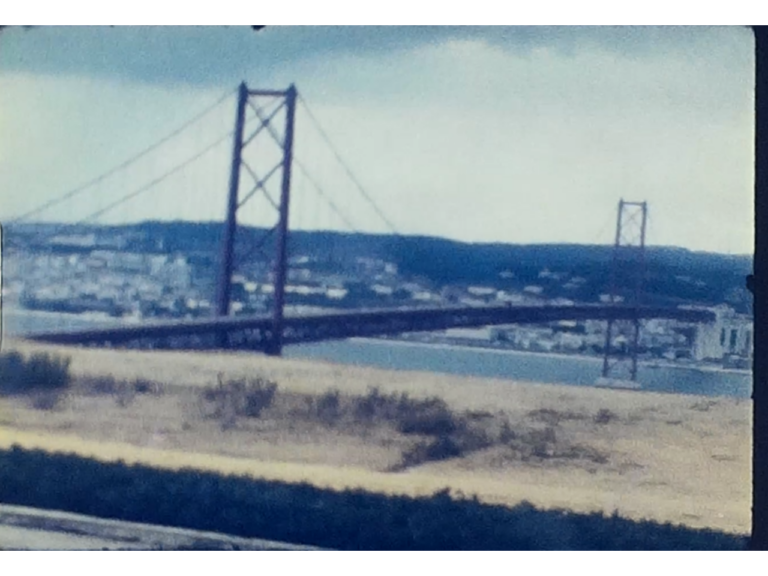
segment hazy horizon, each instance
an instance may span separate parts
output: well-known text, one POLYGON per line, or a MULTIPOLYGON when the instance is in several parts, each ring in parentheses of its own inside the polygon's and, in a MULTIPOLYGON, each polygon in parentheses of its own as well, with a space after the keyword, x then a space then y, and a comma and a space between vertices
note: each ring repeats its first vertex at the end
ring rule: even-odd
MULTIPOLYGON (((417 234, 395 234, 391 232, 378 232, 318 229, 294 229, 289 232, 349 235, 358 234, 370 236, 388 236, 394 238, 400 237, 416 239, 421 238, 438 240, 468 245, 481 246, 497 245, 506 246, 575 246, 592 247, 601 246, 609 248, 613 248, 613 243, 557 242, 516 242, 494 241, 466 241, 439 235, 417 234)), ((53 226, 65 228, 69 226, 100 227, 119 227, 138 226, 151 224, 174 225, 178 224, 222 226, 222 222, 213 220, 205 221, 175 220, 144 220, 135 222, 104 224, 81 224, 62 222, 56 222, 26 221, 15 224, 11 223, 0 224, 0 227, 35 225, 53 226)), ((739 258, 754 258, 754 253, 731 253, 692 249, 683 246, 651 244, 647 244, 646 249, 660 249, 685 250, 694 253, 709 254, 739 258)), ((266 231, 268 228, 246 224, 239 224, 243 227, 266 231)))

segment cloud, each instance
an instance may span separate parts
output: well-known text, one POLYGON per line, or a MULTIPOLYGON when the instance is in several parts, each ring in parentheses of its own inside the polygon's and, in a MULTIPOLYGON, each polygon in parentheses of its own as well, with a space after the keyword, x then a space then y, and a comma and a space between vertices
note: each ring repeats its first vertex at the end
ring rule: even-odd
MULTIPOLYGON (((17 192, 1 209, 5 218, 102 172, 168 132, 246 77, 254 87, 282 87, 294 81, 359 179, 402 231, 481 241, 536 242, 609 242, 618 198, 651 202, 651 243, 680 245, 706 250, 751 252, 752 232, 752 60, 750 35, 741 29, 569 29, 439 29, 268 29, 257 33, 249 29, 175 30, 147 39, 147 29, 129 29, 110 45, 107 30, 86 30, 77 42, 55 49, 56 29, 17 66, 7 50, 0 57, 0 118, 6 138, 0 141, 0 187, 17 192), (137 53, 118 56, 131 45, 137 53)), ((181 217, 210 220, 222 218, 230 146, 225 143, 209 162, 152 193, 150 202, 134 204, 114 218, 181 217)), ((386 228, 354 188, 301 111, 297 120, 297 153, 358 229, 385 232, 386 228)), ((203 127, 120 184, 125 190, 198 150, 233 124, 233 100, 221 108, 211 127, 203 127)), ((295 178, 295 222, 304 227, 344 227, 299 174, 295 178)), ((254 205, 245 216, 255 223, 267 213, 268 205, 254 205)), ((31 38, 32 31, 14 30, 16 37, 31 38)), ((103 196, 119 192, 103 187, 103 196)))
POLYGON ((716 47, 741 45, 750 35, 750 30, 719 27, 584 27, 368 26, 318 26, 296 27, 269 26, 257 32, 248 27, 64 27, 8 28, 0 35, 0 70, 22 72, 108 77, 148 83, 210 85, 236 82, 250 72, 256 75, 270 75, 276 67, 311 62, 331 62, 336 58, 348 56, 375 58, 425 47, 434 47, 450 41, 478 41, 516 55, 525 56, 538 49, 550 50, 561 56, 577 55, 585 51, 600 51, 629 58, 687 55, 694 58, 716 47))

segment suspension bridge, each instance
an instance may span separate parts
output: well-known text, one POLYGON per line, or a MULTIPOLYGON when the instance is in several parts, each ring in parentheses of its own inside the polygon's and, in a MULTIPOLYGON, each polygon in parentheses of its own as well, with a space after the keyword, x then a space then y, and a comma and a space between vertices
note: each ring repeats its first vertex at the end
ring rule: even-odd
MULTIPOLYGON (((316 173, 324 171, 296 154, 296 115, 299 105, 361 205, 376 216, 390 234, 399 235, 397 228, 349 167, 311 109, 292 84, 287 90, 252 90, 243 82, 238 88, 234 131, 230 127, 207 139, 199 132, 187 140, 208 144, 195 146, 191 153, 182 146, 172 150, 170 145, 232 99, 231 92, 150 146, 97 177, 38 206, 10 222, 11 226, 31 221, 46 212, 66 213, 66 207, 81 202, 87 214, 76 219, 74 226, 102 223, 107 216, 119 213, 124 218, 137 205, 150 212, 143 218, 151 219, 152 210, 163 203, 164 193, 172 198, 165 203, 177 203, 182 218, 201 219, 193 211, 206 203, 193 190, 207 199, 222 187, 225 171, 211 168, 214 157, 222 160, 222 144, 230 142, 229 183, 211 317, 192 320, 148 320, 138 324, 95 329, 38 333, 28 337, 37 341, 76 345, 114 346, 134 348, 249 349, 280 356, 283 345, 360 336, 374 336, 504 324, 543 323, 564 320, 599 320, 607 322, 604 375, 609 375, 616 360, 628 357, 617 353, 613 341, 622 323, 630 326, 636 348, 640 319, 665 318, 692 323, 711 322, 715 315, 705 310, 645 306, 641 304, 642 277, 638 274, 634 299, 622 302, 612 296, 608 303, 564 306, 532 306, 492 305, 467 307, 447 306, 298 313, 286 310, 285 297, 289 269, 288 252, 289 222, 298 223, 291 209, 298 193, 305 201, 307 187, 346 230, 357 231, 350 216, 351 199, 332 194, 316 173), (272 313, 255 315, 233 315, 232 298, 233 274, 257 255, 271 264, 272 313), (274 218, 259 239, 244 238, 242 224, 247 221, 263 223, 270 214, 274 218), (125 191, 107 184, 132 170, 134 186, 125 191), (236 247, 249 244, 247 251, 238 254, 236 247)), ((637 260, 640 275, 645 242, 646 204, 621 202, 614 251, 617 260, 625 252, 637 260), (641 231, 628 240, 626 232, 633 229, 641 231)), ((62 224, 48 233, 50 238, 74 225, 62 224)), ((631 355, 631 379, 636 374, 636 350, 631 355)), ((304 213, 316 217, 320 211, 312 208, 304 213)), ((323 229, 323 223, 315 221, 314 228, 323 229)), ((210 121, 205 129, 212 133, 210 121)))

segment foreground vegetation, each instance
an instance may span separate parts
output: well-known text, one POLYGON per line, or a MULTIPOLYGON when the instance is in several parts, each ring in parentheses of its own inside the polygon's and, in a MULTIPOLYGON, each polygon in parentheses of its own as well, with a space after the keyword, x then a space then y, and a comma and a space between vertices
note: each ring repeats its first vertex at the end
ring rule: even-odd
MULTIPOLYGON (((586 418, 586 415, 562 414, 553 410, 530 414, 531 420, 546 425, 537 427, 514 425, 504 416, 487 412, 455 411, 439 397, 415 398, 405 393, 387 395, 374 386, 364 395, 345 395, 336 390, 330 390, 320 395, 299 395, 278 391, 278 384, 263 377, 225 379, 220 373, 217 383, 200 390, 196 407, 190 419, 217 420, 223 432, 242 428, 241 421, 271 418, 304 422, 354 435, 365 435, 376 427, 410 439, 398 462, 387 469, 394 473, 429 462, 458 458, 495 446, 504 446, 513 458, 522 460, 579 459, 599 464, 606 463, 606 456, 592 448, 562 442, 557 435, 558 421, 563 418, 586 418)), ((120 380, 108 375, 73 378, 69 370, 70 359, 45 353, 36 353, 26 357, 18 351, 0 353, 0 394, 26 397, 32 407, 43 411, 60 408, 65 393, 111 396, 121 408, 129 407, 140 394, 160 395, 165 392, 162 384, 146 380, 120 380)), ((594 417, 597 423, 604 415, 599 413, 594 417)))
MULTIPOLYGON (((608 456, 589 446, 569 443, 558 437, 558 423, 564 419, 589 419, 590 415, 539 409, 527 415, 530 423, 511 422, 505 415, 481 411, 456 411, 439 397, 415 398, 406 393, 383 393, 376 387, 371 387, 365 395, 345 395, 333 389, 319 395, 300 395, 279 392, 277 383, 261 378, 224 381, 220 376, 218 385, 200 391, 198 409, 203 418, 218 420, 223 431, 238 428, 238 420, 265 417, 282 418, 313 423, 351 435, 365 437, 373 428, 388 429, 391 433, 410 439, 398 462, 386 471, 398 472, 430 462, 460 458, 491 447, 504 447, 510 458, 518 460, 580 460, 596 464, 606 464, 608 456), (277 405, 277 399, 287 400, 283 405, 277 405), (290 409, 290 397, 297 400, 290 409)), ((604 409, 591 418, 597 424, 604 424, 616 416, 604 409)))
MULTIPOLYGON (((342 550, 742 550, 747 539, 722 533, 603 516, 541 511, 525 504, 514 508, 488 505, 445 491, 430 498, 391 497, 358 491, 336 491, 304 485, 262 481, 187 470, 175 472, 90 461, 81 457, 15 449, 0 451, 0 502, 148 523, 165 525, 342 550)), ((613 456, 584 445, 568 444, 570 422, 596 429, 629 418, 598 406, 572 411, 540 409, 512 417, 511 413, 458 411, 439 398, 415 398, 405 394, 386 394, 375 388, 360 396, 332 390, 318 396, 281 390, 277 383, 261 377, 237 380, 221 378, 206 389, 177 388, 143 380, 120 380, 107 376, 71 378, 68 360, 53 356, 9 353, 0 355, 0 394, 33 401, 34 408, 48 410, 57 407, 38 402, 47 394, 57 398, 66 393, 66 409, 60 413, 80 421, 78 409, 96 406, 113 410, 109 426, 134 412, 123 412, 137 401, 136 414, 161 403, 161 418, 178 418, 186 430, 205 438, 212 434, 231 444, 265 441, 261 431, 288 430, 297 425, 303 433, 323 438, 368 438, 373 444, 382 436, 396 449, 380 469, 398 472, 431 462, 461 458, 489 448, 509 459, 562 466, 564 459, 577 459, 596 471, 613 456)), ((696 410, 709 410, 704 402, 696 410)))
POLYGON ((36 353, 27 357, 16 351, 0 352, 0 395, 26 395, 29 399, 32 406, 39 409, 53 409, 60 403, 62 396, 71 384, 72 378, 70 372, 70 359, 47 353, 36 353))
POLYGON ((482 504, 475 498, 456 497, 445 490, 425 498, 391 497, 359 490, 338 492, 302 484, 290 484, 187 470, 174 472, 120 463, 102 463, 75 455, 55 454, 15 447, 0 451, 0 502, 80 513, 109 518, 174 526, 346 550, 546 550, 561 549, 584 550, 733 550, 746 548, 746 538, 708 530, 698 530, 651 522, 636 522, 616 516, 539 510, 525 503, 512 508, 482 504))
POLYGON ((42 352, 33 354, 27 357, 16 351, 0 352, 0 394, 19 394, 34 391, 61 391, 67 388, 71 381, 69 369, 70 359, 42 352))

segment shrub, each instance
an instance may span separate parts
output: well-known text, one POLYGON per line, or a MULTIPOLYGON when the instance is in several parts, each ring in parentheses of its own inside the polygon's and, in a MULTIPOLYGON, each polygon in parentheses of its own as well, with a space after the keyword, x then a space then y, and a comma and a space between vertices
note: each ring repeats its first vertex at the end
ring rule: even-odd
POLYGON ((456 431, 460 426, 459 420, 442 399, 436 398, 432 398, 422 401, 412 401, 400 406, 397 423, 399 431, 405 434, 446 435, 456 431))
MULTIPOLYGON (((407 393, 385 395, 380 392, 378 388, 370 388, 366 396, 352 398, 353 414, 356 420, 369 423, 379 420, 393 424, 398 431, 405 434, 417 434, 431 436, 437 436, 450 434, 460 429, 465 423, 466 418, 459 417, 452 412, 443 399, 433 397, 422 400, 409 397, 407 393)), ((471 418, 483 421, 485 414, 482 418, 471 418)))
POLYGON ((131 381, 117 379, 111 375, 99 375, 97 376, 87 376, 79 379, 79 384, 88 394, 105 395, 113 395, 118 406, 125 407, 131 404, 135 399, 136 395, 143 394, 160 394, 163 390, 159 383, 143 379, 135 379, 131 381))
POLYGON ((144 379, 138 378, 133 381, 132 386, 133 390, 138 394, 150 394, 157 395, 162 393, 162 388, 160 384, 156 382, 151 381, 144 379))
POLYGON ((245 403, 243 413, 246 417, 258 418, 264 410, 269 408, 272 404, 277 390, 277 383, 258 378, 257 380, 248 383, 245 388, 245 403))
POLYGON ((55 390, 66 388, 70 382, 70 375, 69 371, 70 359, 61 357, 46 353, 34 353, 28 361, 27 368, 28 378, 31 384, 32 388, 55 390))
POLYGON ((610 410, 603 408, 598 411, 592 420, 597 424, 603 425, 618 419, 618 417, 615 413, 610 410))
POLYGON ((25 380, 25 369, 26 365, 23 355, 16 351, 0 353, 0 392, 7 393, 14 393, 22 391, 25 380))
POLYGON ((517 438, 517 434, 512 428, 508 420, 505 419, 502 424, 501 429, 499 436, 499 441, 503 444, 507 444, 513 441, 517 438))
POLYGON ((225 429, 233 427, 238 416, 253 418, 261 416, 262 412, 272 405, 277 389, 277 384, 260 377, 249 381, 243 379, 224 381, 220 374, 217 387, 208 387, 201 392, 200 399, 205 403, 214 403, 213 411, 205 414, 207 416, 221 419, 225 429))
POLYGON ((426 441, 422 441, 418 443, 410 449, 403 452, 401 459, 401 465, 395 469, 402 469, 422 464, 431 461, 437 461, 449 459, 461 456, 463 453, 461 448, 455 440, 448 436, 442 436, 426 441))
POLYGON ((114 394, 119 388, 119 383, 112 375, 100 375, 98 376, 87 376, 80 379, 81 385, 85 387, 87 391, 93 394, 114 394))
POLYGON ((30 404, 37 410, 53 410, 59 406, 62 398, 61 393, 57 391, 42 391, 33 393, 30 404))
POLYGON ((133 403, 137 394, 134 386, 124 381, 118 383, 114 394, 116 402, 120 407, 126 407, 133 403))
POLYGON ((376 420, 381 420, 391 422, 395 422, 405 413, 409 412, 418 401, 410 398, 407 393, 395 394, 382 394, 377 387, 372 387, 365 396, 353 398, 353 412, 356 420, 366 422, 372 422, 376 420))
POLYGON ((8 394, 24 393, 39 390, 63 390, 69 386, 71 379, 69 370, 70 359, 43 352, 34 353, 27 360, 17 350, 5 353, 0 353, 0 392, 8 394))
POLYGON ((372 420, 379 416, 382 410, 390 401, 390 397, 381 394, 377 386, 368 390, 366 396, 355 398, 353 406, 354 415, 356 419, 361 421, 372 420))
POLYGON ((554 456, 556 451, 557 437, 555 427, 548 426, 542 430, 536 429, 528 431, 522 438, 522 442, 526 452, 525 456, 533 456, 539 458, 548 458, 554 456))
POLYGON ((321 395, 314 404, 314 409, 316 414, 319 419, 328 424, 332 424, 339 419, 342 413, 341 408, 341 396, 339 390, 333 389, 321 395))

